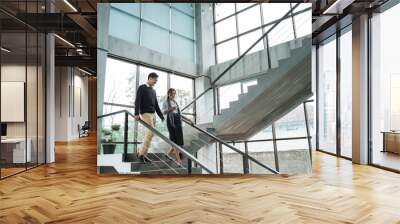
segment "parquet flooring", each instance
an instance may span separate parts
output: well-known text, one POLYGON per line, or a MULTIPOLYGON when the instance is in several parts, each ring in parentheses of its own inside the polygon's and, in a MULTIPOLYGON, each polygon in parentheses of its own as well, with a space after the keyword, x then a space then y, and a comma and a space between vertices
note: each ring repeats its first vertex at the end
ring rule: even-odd
POLYGON ((42 166, 26 172, 0 181, 0 223, 308 223, 400 223, 400 175, 368 166, 351 165, 351 162, 318 152, 314 154, 313 174, 309 176, 257 176, 220 177, 147 177, 96 175, 96 138, 91 137, 66 144, 56 144, 56 163, 42 166))
POLYGON ((25 167, 21 168, 0 168, 1 169, 1 173, 2 177, 10 176, 11 175, 25 170, 25 167))

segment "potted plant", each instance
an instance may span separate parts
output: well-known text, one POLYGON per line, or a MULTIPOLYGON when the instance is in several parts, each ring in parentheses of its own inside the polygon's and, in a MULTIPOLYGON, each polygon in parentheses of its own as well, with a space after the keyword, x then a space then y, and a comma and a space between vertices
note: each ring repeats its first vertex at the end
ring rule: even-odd
POLYGON ((113 154, 115 152, 116 144, 112 143, 112 130, 108 129, 104 128, 106 129, 102 129, 103 138, 101 140, 103 149, 103 153, 106 154, 113 154))
POLYGON ((120 128, 120 124, 112 124, 111 126, 112 132, 116 132, 119 133, 120 128))

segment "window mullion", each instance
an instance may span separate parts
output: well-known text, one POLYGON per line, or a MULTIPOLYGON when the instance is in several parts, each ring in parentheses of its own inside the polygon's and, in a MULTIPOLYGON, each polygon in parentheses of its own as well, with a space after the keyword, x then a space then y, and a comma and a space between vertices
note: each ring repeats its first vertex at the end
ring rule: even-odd
POLYGON ((238 36, 239 36, 238 23, 237 11, 237 3, 235 3, 235 13, 236 29, 236 35, 237 43, 238 49, 237 47, 238 54, 237 56, 239 57, 241 53, 240 50, 240 44, 238 36))

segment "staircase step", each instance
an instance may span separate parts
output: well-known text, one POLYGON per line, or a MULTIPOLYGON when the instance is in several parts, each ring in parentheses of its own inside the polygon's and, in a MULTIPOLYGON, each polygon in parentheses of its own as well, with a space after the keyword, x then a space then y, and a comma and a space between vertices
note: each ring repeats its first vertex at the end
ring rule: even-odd
POLYGON ((204 141, 200 139, 194 139, 191 141, 191 145, 194 145, 201 146, 201 147, 207 144, 207 141, 204 141))
MULTIPOLYGON (((168 170, 151 170, 140 172, 140 174, 147 175, 157 175, 155 174, 162 175, 171 175, 184 174, 188 174, 187 169, 184 169, 180 168, 182 169, 168 170)), ((202 169, 200 168, 192 168, 192 174, 202 174, 202 169)))
POLYGON ((163 171, 161 170, 150 170, 148 171, 141 171, 140 174, 143 175, 152 175, 159 174, 163 174, 163 171))
POLYGON ((167 170, 163 170, 162 173, 165 174, 187 174, 187 169, 185 169, 179 168, 181 169, 167 170))
POLYGON ((198 135, 199 139, 200 139, 205 142, 209 142, 213 139, 206 134, 202 133, 201 133, 198 135))
MULTIPOLYGON (((164 158, 165 154, 163 153, 148 153, 147 156, 150 160, 155 161, 160 161, 160 159, 164 158)), ((139 161, 139 159, 136 154, 129 153, 128 155, 127 153, 127 162, 135 162, 139 161)))
POLYGON ((157 170, 160 168, 154 163, 156 162, 150 163, 148 163, 144 164, 140 162, 132 162, 131 165, 131 172, 139 172, 151 170, 157 170))
MULTIPOLYGON (((165 160, 165 155, 161 153, 149 153, 147 156, 153 158, 152 163, 148 163, 144 164, 138 160, 137 156, 133 154, 128 154, 128 159, 132 160, 131 165, 131 172, 140 172, 140 174, 178 174, 172 170, 176 170, 180 174, 187 174, 188 158, 185 156, 181 159, 182 165, 177 164, 177 162, 170 160, 165 160)), ((192 163, 192 174, 201 174, 202 168, 198 167, 193 167, 195 163, 192 163)))

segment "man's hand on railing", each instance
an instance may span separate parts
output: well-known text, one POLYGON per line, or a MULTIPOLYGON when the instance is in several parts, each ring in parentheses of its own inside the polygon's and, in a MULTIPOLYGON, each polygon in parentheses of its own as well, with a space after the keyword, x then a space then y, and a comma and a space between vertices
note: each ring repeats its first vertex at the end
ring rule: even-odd
POLYGON ((140 116, 139 115, 136 115, 134 116, 135 120, 138 120, 136 121, 140 120, 140 116))

